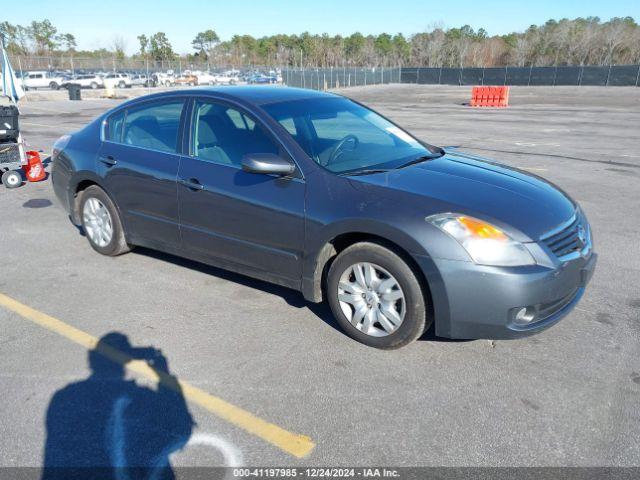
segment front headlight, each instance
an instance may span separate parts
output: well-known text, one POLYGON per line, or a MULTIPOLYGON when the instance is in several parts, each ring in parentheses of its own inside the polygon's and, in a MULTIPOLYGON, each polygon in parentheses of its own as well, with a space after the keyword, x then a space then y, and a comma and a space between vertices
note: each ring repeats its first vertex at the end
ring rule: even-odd
POLYGON ((426 220, 436 226, 459 242, 461 246, 465 249, 473 261, 478 264, 496 266, 519 266, 535 264, 535 260, 522 243, 514 240, 495 226, 470 216, 448 213, 450 214, 438 214, 426 218, 426 220))

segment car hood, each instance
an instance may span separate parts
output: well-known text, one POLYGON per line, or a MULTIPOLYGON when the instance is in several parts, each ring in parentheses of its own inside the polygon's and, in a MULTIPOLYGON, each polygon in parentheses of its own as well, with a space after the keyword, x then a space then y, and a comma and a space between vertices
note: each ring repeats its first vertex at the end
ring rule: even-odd
POLYGON ((383 173, 349 178, 354 186, 379 186, 391 196, 394 191, 401 191, 424 197, 425 201, 423 205, 425 215, 450 212, 471 215, 491 222, 504 229, 517 239, 523 241, 531 240, 536 241, 543 235, 572 217, 577 206, 569 196, 557 187, 538 176, 518 170, 478 157, 458 152, 447 152, 444 156, 408 167, 383 173))

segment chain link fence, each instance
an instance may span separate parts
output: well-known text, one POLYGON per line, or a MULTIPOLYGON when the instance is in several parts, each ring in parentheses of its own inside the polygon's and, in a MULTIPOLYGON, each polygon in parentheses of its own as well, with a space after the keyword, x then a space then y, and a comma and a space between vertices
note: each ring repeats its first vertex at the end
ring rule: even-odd
MULTIPOLYGON (((261 65, 240 67, 240 71, 247 76, 255 72, 281 75, 283 85, 320 90, 344 87, 400 83, 458 85, 578 86, 640 86, 640 65, 584 66, 528 67, 475 67, 471 68, 387 67, 298 67, 261 65)), ((178 75, 186 71, 207 71, 218 73, 232 69, 232 65, 215 65, 204 62, 197 63, 182 59, 174 60, 155 60, 136 57, 119 59, 112 56, 86 58, 67 55, 53 56, 18 56, 10 58, 15 69, 21 74, 31 71, 55 71, 76 74, 88 72, 105 72, 116 71, 128 73, 150 73, 171 71, 178 75)))
MULTIPOLYGON (((172 60, 158 60, 139 58, 126 58, 120 59, 111 56, 99 57, 80 57, 64 56, 10 56, 10 60, 16 72, 25 73, 32 71, 64 72, 71 75, 84 73, 111 72, 115 71, 126 73, 150 73, 171 71, 177 74, 181 74, 186 71, 209 71, 213 73, 218 73, 234 69, 231 65, 212 64, 207 62, 193 62, 182 59, 172 60)), ((272 66, 255 65, 243 67, 239 70, 249 72, 257 71, 266 73, 280 68, 272 66)))
POLYGON ((383 67, 373 68, 351 67, 330 67, 328 68, 286 68, 282 70, 283 83, 289 86, 319 90, 323 90, 344 87, 375 85, 394 83, 401 83, 401 68, 387 68, 383 67))
POLYGON ((400 83, 456 85, 495 85, 530 86, 639 86, 640 76, 640 65, 615 65, 611 66, 570 66, 548 67, 503 67, 481 68, 402 68, 400 83))

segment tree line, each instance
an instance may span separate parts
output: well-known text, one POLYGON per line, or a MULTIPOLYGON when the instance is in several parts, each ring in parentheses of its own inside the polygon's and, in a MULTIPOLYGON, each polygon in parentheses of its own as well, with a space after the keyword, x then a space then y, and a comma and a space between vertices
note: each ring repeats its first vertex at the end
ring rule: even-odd
POLYGON ((348 36, 304 33, 297 35, 274 35, 257 38, 250 35, 236 35, 223 42, 213 28, 196 34, 192 42, 193 52, 179 56, 165 33, 142 34, 137 37, 136 53, 130 57, 126 56, 127 42, 121 37, 115 36, 109 45, 97 50, 78 50, 75 36, 70 33, 62 33, 48 20, 34 21, 25 26, 0 21, 0 33, 4 34, 7 48, 10 54, 41 56, 63 54, 79 57, 166 61, 179 59, 200 64, 243 66, 251 65, 310 66, 365 66, 369 67, 392 66, 463 67, 593 65, 630 64, 640 63, 640 25, 631 17, 616 17, 604 22, 598 17, 550 20, 542 25, 533 25, 524 31, 491 36, 482 28, 475 30, 467 25, 457 28, 446 28, 440 25, 434 25, 426 31, 410 35, 382 33, 377 35, 366 35, 356 32, 348 36))

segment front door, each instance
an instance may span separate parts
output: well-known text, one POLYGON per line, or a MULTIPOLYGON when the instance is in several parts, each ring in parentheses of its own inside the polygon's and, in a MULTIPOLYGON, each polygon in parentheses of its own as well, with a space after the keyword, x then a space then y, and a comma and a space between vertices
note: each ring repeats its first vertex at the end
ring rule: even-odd
POLYGON ((195 101, 191 122, 190 155, 181 158, 178 191, 181 232, 184 246, 198 255, 225 260, 264 273, 273 280, 292 285, 299 281, 301 273, 301 261, 304 243, 304 218, 305 184, 301 177, 288 178, 244 172, 241 167, 242 156, 249 153, 272 153, 285 155, 278 143, 251 116, 235 107, 209 100, 195 101))
POLYGON ((117 112, 107 120, 105 138, 98 157, 98 172, 103 177, 105 186, 119 208, 128 234, 133 242, 153 247, 178 246, 181 242, 178 222, 177 177, 180 158, 177 152, 178 138, 184 99, 175 99, 150 102, 117 112))

